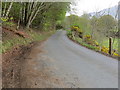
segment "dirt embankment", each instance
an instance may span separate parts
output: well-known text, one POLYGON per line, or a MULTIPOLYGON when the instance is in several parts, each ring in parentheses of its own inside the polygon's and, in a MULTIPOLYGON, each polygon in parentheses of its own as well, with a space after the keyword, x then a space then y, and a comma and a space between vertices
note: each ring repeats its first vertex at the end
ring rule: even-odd
MULTIPOLYGON (((3 54, 2 55, 2 88, 18 88, 21 86, 20 77, 21 79, 20 73, 21 75, 21 66, 24 62, 25 59, 24 59, 28 54, 29 56, 29 53, 31 49, 34 45, 36 43, 29 43, 31 44, 24 46, 26 45, 15 45, 15 46, 13 45, 12 49, 11 49, 3 54)), ((11 40, 11 39, 20 37, 27 38, 23 36, 25 36, 28 34, 24 32, 23 34, 23 31, 17 31, 14 29, 13 29, 6 27, 2 27, 2 38, 3 42, 8 41, 6 40, 11 40)))
POLYGON ((22 46, 13 48, 13 49, 5 54, 2 55, 2 87, 5 88, 19 88, 21 86, 20 75, 22 71, 21 72, 21 67, 24 62, 26 56, 30 54, 29 53, 34 45, 36 43, 31 43, 30 45, 26 46, 22 46))
POLYGON ((2 63, 2 88, 20 88, 21 86, 21 73, 23 73, 24 66, 26 62, 26 57, 29 56, 30 53, 34 46, 48 38, 48 37, 52 35, 52 32, 47 33, 43 32, 44 33, 31 30, 33 31, 30 31, 34 33, 31 34, 26 31, 20 30, 15 30, 15 28, 11 29, 12 28, 6 28, 6 27, 2 29, 3 47, 4 45, 3 52, 5 48, 5 51, 3 55, 2 53, 2 61, 1 59, 2 63), (15 38, 23 38, 21 39, 16 39, 17 41, 17 43, 13 42, 15 38), (26 42, 26 39, 28 39, 28 42, 26 42), (26 43, 24 44, 23 42, 25 41, 26 43), (12 41, 12 42, 10 41, 11 39, 12 41), (43 35, 40 34, 42 33, 43 35), (33 36, 34 34, 34 38, 33 36), (38 42, 39 40, 40 42, 38 42), (30 43, 31 42, 33 43, 30 43), (9 49, 6 49, 7 48, 9 49))

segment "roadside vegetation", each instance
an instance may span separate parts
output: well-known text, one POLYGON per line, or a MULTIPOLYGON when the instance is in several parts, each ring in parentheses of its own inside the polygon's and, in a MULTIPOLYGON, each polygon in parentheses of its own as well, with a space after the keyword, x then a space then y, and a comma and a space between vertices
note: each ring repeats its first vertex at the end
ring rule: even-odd
POLYGON ((14 2, 14 0, 10 2, 1 2, 2 8, 1 16, 0 20, 2 21, 1 27, 2 25, 3 30, 3 34, 2 35, 3 40, 0 42, 2 47, 0 51, 0 53, 4 53, 8 50, 10 50, 13 46, 20 45, 26 45, 31 42, 35 41, 42 40, 53 33, 56 29, 65 28, 63 29, 67 30, 68 37, 77 42, 85 46, 104 53, 109 54, 113 56, 119 56, 118 43, 119 38, 118 23, 117 18, 116 20, 117 14, 116 17, 112 17, 108 12, 108 15, 100 15, 97 11, 95 16, 90 16, 89 14, 85 14, 81 16, 80 17, 76 15, 72 15, 65 17, 66 13, 69 9, 70 3, 66 2, 40 2, 14 2), (111 47, 110 44, 110 38, 112 38, 111 47))
POLYGON ((1 51, 3 52, 0 52, 1 53, 4 53, 8 51, 9 50, 10 50, 15 47, 16 48, 22 45, 28 45, 33 42, 40 41, 44 40, 53 34, 55 31, 43 32, 42 33, 38 32, 38 33, 34 31, 28 31, 23 33, 27 33, 27 34, 29 37, 24 38, 19 36, 15 36, 9 39, 5 40, 2 44, 2 50, 1 51))
MULTIPOLYGON (((61 24, 65 17, 66 13, 69 9, 69 7, 70 3, 64 2, 65 3, 59 2, 38 2, 38 0, 36 0, 33 2, 30 0, 27 1, 29 2, 23 2, 22 0, 18 2, 14 2, 14 0, 11 0, 11 2, 0 2, 0 6, 2 6, 0 14, 1 15, 0 20, 0 29, 2 29, 2 38, 0 42, 0 54, 2 54, 2 76, 3 74, 2 81, 2 87, 5 88, 20 88, 21 86, 22 81, 21 80, 21 73, 23 73, 23 69, 22 71, 21 69, 26 61, 26 59, 25 59, 30 53, 30 52, 34 46, 38 44, 38 42, 40 43, 45 40, 54 33, 55 33, 56 30, 62 28, 61 24)), ((9 0, 5 0, 7 1, 9 0)))
POLYGON ((115 57, 119 57, 120 55, 118 47, 118 40, 120 40, 118 28, 118 22, 116 18, 111 16, 112 15, 101 15, 97 16, 98 14, 95 16, 90 16, 89 14, 85 14, 81 16, 80 17, 76 15, 71 15, 65 18, 64 23, 64 27, 67 31, 67 34, 69 38, 73 40, 73 41, 78 43, 86 47, 99 52, 103 53, 103 54, 115 57), (111 43, 110 41, 111 38, 111 43))
POLYGON ((71 3, 67 3, 49 2, 14 2, 14 0, 10 2, 3 2, 1 3, 2 7, 2 10, 0 20, 3 22, 1 23, 2 29, 2 39, 3 39, 0 43, 2 44, 0 44, 2 48, 1 47, 0 53, 4 53, 13 48, 21 45, 27 45, 32 42, 36 41, 40 41, 45 39, 54 33, 56 29, 62 28, 61 27, 61 22, 64 20, 65 16, 66 13, 69 8, 69 4, 71 3))

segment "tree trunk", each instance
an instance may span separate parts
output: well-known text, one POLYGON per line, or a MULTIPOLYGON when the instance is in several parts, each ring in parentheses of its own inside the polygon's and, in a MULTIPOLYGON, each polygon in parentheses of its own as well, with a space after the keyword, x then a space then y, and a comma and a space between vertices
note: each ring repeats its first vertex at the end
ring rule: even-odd
POLYGON ((34 3, 34 9, 32 11, 30 16, 26 25, 26 28, 29 28, 31 24, 40 10, 40 9, 42 6, 41 5, 43 4, 38 5, 40 6, 38 8, 36 3, 34 3))
MULTIPOLYGON (((5 3, 4 10, 3 10, 3 14, 2 15, 3 17, 5 16, 5 11, 6 11, 6 3, 5 3)), ((2 5, 1 5, 2 6, 2 5)), ((2 8, 2 7, 1 8, 2 8)))
POLYGON ((35 18, 40 10, 41 10, 41 8, 45 6, 40 7, 42 6, 40 6, 35 13, 30 22, 31 24, 35 18))
POLYGON ((51 3, 45 6, 44 2, 42 2, 39 4, 36 3, 38 2, 34 3, 33 7, 34 7, 30 15, 26 25, 26 28, 29 28, 33 21, 36 17, 40 10, 43 10, 45 7, 45 9, 51 5, 51 3))
MULTIPOLYGON (((22 14, 22 6, 21 6, 19 14, 19 18, 18 22, 17 29, 19 29, 21 20, 22 14)), ((22 1, 20 4, 22 5, 22 1)))
POLYGON ((22 14, 21 19, 22 25, 23 23, 25 27, 25 2, 23 2, 22 5, 22 14))
POLYGON ((12 1, 10 4, 5 16, 7 18, 11 9, 13 4, 13 0, 12 1))

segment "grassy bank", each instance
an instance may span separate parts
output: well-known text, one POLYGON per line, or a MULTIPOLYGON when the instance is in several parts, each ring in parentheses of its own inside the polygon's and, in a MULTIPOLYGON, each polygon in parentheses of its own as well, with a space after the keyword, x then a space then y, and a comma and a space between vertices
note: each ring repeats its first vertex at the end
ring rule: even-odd
MULTIPOLYGON (((92 40, 92 38, 85 38, 91 35, 84 36, 83 35, 84 39, 79 37, 79 36, 76 35, 76 36, 73 34, 75 33, 69 30, 67 32, 67 36, 73 41, 85 47, 93 50, 104 54, 108 56, 109 56, 115 57, 116 58, 120 56, 118 46, 118 40, 120 39, 116 38, 114 39, 114 43, 112 45, 112 54, 110 56, 109 52, 109 40, 110 39, 106 38, 102 40, 102 44, 97 43, 100 41, 92 40)), ((113 42, 113 39, 112 40, 113 42)))
POLYGON ((4 41, 0 44, 2 48, 1 47, 0 53, 4 53, 10 50, 15 47, 18 47, 22 45, 27 45, 32 42, 45 40, 46 39, 54 33, 55 31, 41 32, 37 32, 33 30, 29 31, 25 31, 25 34, 26 32, 29 37, 28 38, 24 38, 19 36, 10 36, 13 37, 8 39, 2 40, 4 41))
MULTIPOLYGON (((118 40, 120 39, 116 38, 114 40, 113 46, 112 44, 113 49, 117 50, 118 52, 118 40)), ((109 47, 109 42, 108 38, 105 38, 103 41, 103 46, 109 47)), ((113 40, 112 39, 112 41, 113 41, 113 40)))

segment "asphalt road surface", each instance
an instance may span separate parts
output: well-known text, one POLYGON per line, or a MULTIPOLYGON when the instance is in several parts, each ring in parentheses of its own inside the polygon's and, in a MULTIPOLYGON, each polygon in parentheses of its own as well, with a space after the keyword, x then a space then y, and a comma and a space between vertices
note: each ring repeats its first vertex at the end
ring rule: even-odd
MULTIPOLYGON (((33 70, 32 72, 28 72, 31 76, 32 74, 31 78, 30 76, 26 85, 29 87, 35 87, 44 88, 42 87, 49 88, 72 88, 70 87, 75 88, 118 88, 118 61, 114 59, 103 55, 94 51, 88 49, 73 42, 67 38, 66 33, 65 31, 59 30, 41 45, 39 47, 39 45, 33 50, 28 58, 33 58, 29 60, 30 63, 30 60, 32 64, 36 62, 37 63, 32 66, 31 64, 30 66, 33 70), (29 82, 35 83, 35 85, 31 85, 31 83, 29 82), (34 73, 36 75, 32 75, 33 71, 34 73), (42 50, 38 50, 41 48, 42 48, 42 50), (34 72, 34 69, 35 70, 37 71, 34 72)), ((26 82, 25 82, 23 86, 24 87, 26 86, 24 86, 26 82)))

